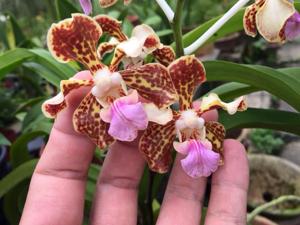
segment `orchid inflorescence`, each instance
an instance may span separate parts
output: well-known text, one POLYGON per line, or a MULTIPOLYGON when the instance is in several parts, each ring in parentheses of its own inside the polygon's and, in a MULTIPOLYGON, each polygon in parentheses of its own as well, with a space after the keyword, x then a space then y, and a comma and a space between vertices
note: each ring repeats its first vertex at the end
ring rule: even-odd
POLYGON ((259 32, 267 41, 275 43, 282 43, 287 40, 291 40, 295 38, 300 35, 300 14, 296 10, 294 6, 294 0, 255 0, 255 2, 246 9, 244 16, 244 26, 246 34, 254 37, 259 32))
MULTIPOLYGON (((54 97, 44 102, 42 109, 45 115, 50 118, 55 118, 67 105, 66 96, 74 90, 84 86, 90 87, 90 91, 84 98, 74 113, 73 118, 74 129, 79 133, 87 136, 101 149, 105 149, 116 140, 130 142, 137 138, 139 131, 143 132, 139 140, 139 149, 152 171, 163 173, 168 171, 172 161, 172 149, 186 156, 181 162, 182 168, 189 176, 194 178, 210 176, 223 162, 223 141, 225 137, 225 129, 222 124, 214 121, 205 121, 203 114, 209 110, 222 108, 231 115, 239 111, 245 111, 247 106, 243 96, 229 103, 224 103, 216 94, 211 93, 201 99, 201 103, 196 108, 192 100, 196 88, 207 80, 204 65, 193 55, 183 56, 177 59, 172 48, 161 43, 159 38, 152 28, 144 24, 137 26, 133 29, 131 38, 124 34, 121 28, 121 22, 106 15, 99 15, 93 18, 86 15, 77 13, 70 18, 52 25, 48 33, 47 39, 50 52, 59 62, 77 61, 88 69, 92 75, 91 79, 82 80, 74 78, 61 81, 60 86, 61 91, 54 97), (98 42, 104 33, 111 38, 108 42, 98 42), (107 54, 113 55, 108 66, 103 61, 107 54), (156 62, 148 63, 150 55, 156 62), (173 105, 179 105, 179 109, 175 111, 173 105)), ((293 6, 293 1, 285 0, 258 0, 246 9, 244 19, 245 29, 248 34, 254 36, 258 30, 266 40, 273 42, 282 42, 298 34, 290 27, 299 26, 299 15, 293 6), (265 20, 270 17, 271 9, 282 8, 282 15, 278 15, 278 20, 275 24, 275 19, 265 20)), ((91 12, 91 1, 79 0, 86 14, 91 12)), ((102 7, 107 7, 117 2, 117 0, 98 1, 102 7)), ((131 2, 123 0, 125 4, 131 2)))
POLYGON ((73 14, 71 18, 52 25, 48 33, 48 47, 53 56, 60 62, 76 61, 84 65, 94 77, 88 80, 81 80, 73 78, 61 81, 61 92, 56 96, 44 102, 42 107, 44 114, 48 117, 53 118, 67 106, 66 97, 72 91, 83 86, 90 86, 91 90, 76 109, 73 118, 74 127, 76 131, 87 136, 102 149, 108 146, 117 140, 130 142, 136 139, 140 130, 145 131, 140 140, 139 148, 153 171, 166 172, 171 162, 171 151, 173 143, 177 151, 188 156, 182 162, 183 169, 192 177, 208 176, 215 171, 222 160, 222 142, 225 135, 225 131, 222 125, 216 122, 205 122, 201 115, 208 110, 220 107, 232 114, 239 110, 245 110, 244 98, 240 98, 229 104, 223 103, 215 94, 211 94, 203 99, 199 109, 192 108, 192 97, 195 88, 206 80, 205 70, 201 62, 194 56, 185 56, 175 60, 175 54, 171 47, 163 45, 151 27, 143 24, 134 28, 130 39, 122 32, 120 22, 105 15, 100 15, 93 18, 82 14, 73 14), (114 52, 110 65, 106 65, 100 60, 110 52, 114 52), (113 38, 108 42, 103 42, 98 45, 99 40, 104 32, 113 38), (145 59, 150 54, 156 59, 157 63, 145 63, 145 59), (170 106, 178 101, 180 106, 180 111, 171 110, 170 106), (174 142, 177 135, 179 142, 174 142))

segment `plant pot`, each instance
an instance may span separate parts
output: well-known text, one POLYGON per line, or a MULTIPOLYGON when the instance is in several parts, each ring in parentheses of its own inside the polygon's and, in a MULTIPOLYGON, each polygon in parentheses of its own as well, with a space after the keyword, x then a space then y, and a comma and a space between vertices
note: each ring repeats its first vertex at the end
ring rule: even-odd
MULTIPOLYGON (((288 161, 281 158, 267 155, 257 154, 249 154, 250 174, 250 185, 248 195, 248 202, 249 208, 255 208, 258 206, 271 201, 283 195, 295 195, 300 196, 300 167, 288 161)), ((300 204, 293 202, 286 202, 274 207, 268 209, 262 214, 276 218, 290 218, 300 216, 300 204)))

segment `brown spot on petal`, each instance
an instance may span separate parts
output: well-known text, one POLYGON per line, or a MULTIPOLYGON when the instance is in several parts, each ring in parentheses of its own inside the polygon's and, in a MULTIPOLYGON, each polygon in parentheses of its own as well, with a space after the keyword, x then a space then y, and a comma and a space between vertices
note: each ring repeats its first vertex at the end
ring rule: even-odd
POLYGON ((114 142, 114 139, 108 134, 109 124, 101 120, 100 116, 100 111, 101 107, 94 96, 90 92, 82 101, 79 106, 74 113, 73 118, 73 122, 75 130, 80 133, 88 136, 100 149, 104 149, 109 145, 114 142))
POLYGON ((247 35, 254 37, 257 35, 256 20, 256 15, 258 10, 264 5, 265 1, 266 0, 258 0, 253 4, 247 7, 245 11, 243 19, 244 29, 247 35))
POLYGON ((102 34, 102 30, 100 26, 91 18, 82 14, 72 14, 72 18, 66 19, 56 24, 53 24, 49 30, 47 40, 49 49, 53 56, 58 60, 62 62, 66 62, 74 60, 82 64, 87 68, 93 73, 105 66, 97 59, 96 50, 97 43, 102 34))
POLYGON ((113 18, 106 15, 99 15, 93 18, 98 22, 98 23, 101 27, 104 33, 106 33, 111 36, 117 38, 120 42, 124 41, 128 39, 126 35, 122 32, 121 23, 121 22, 113 18))
POLYGON ((213 149, 215 152, 219 153, 221 157, 220 160, 220 164, 222 164, 224 163, 223 144, 223 140, 224 142, 226 132, 224 126, 221 124, 217 122, 211 121, 209 121, 205 123, 206 131, 206 138, 212 143, 213 149))
POLYGON ((149 167, 152 171, 160 173, 164 173, 168 171, 172 161, 172 157, 171 152, 173 148, 172 145, 176 137, 175 130, 175 121, 173 120, 163 126, 153 123, 149 123, 147 130, 144 133, 140 140, 139 149, 142 154, 147 162, 149 167))
POLYGON ((163 48, 159 49, 157 49, 152 53, 156 60, 160 63, 165 66, 169 66, 175 59, 175 53, 173 49, 169 46, 164 46, 163 48))
POLYGON ((164 107, 168 107, 176 101, 178 97, 174 86, 170 76, 166 67, 156 63, 152 63, 136 68, 129 69, 121 71, 120 72, 124 80, 128 86, 138 91, 139 95, 149 101, 154 103, 160 108, 164 107))
POLYGON ((180 58, 175 61, 168 67, 170 75, 172 79, 179 97, 179 104, 182 111, 192 108, 192 100, 195 88, 206 80, 206 76, 205 69, 202 63, 194 56, 185 56, 180 58))
POLYGON ((110 52, 114 51, 114 50, 116 46, 116 44, 114 44, 107 42, 103 42, 105 43, 101 43, 98 48, 97 51, 98 56, 101 60, 105 55, 105 54, 112 53, 110 52))

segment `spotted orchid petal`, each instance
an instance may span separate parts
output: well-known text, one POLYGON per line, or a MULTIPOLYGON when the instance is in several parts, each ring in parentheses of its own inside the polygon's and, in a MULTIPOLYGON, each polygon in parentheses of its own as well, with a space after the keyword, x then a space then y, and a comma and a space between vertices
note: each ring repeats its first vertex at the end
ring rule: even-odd
POLYGON ((286 39, 284 31, 284 28, 287 21, 296 11, 293 4, 290 0, 266 0, 264 5, 262 7, 257 13, 256 18, 257 24, 257 28, 259 32, 267 41, 272 42, 276 42, 280 43, 285 41, 286 39))
POLYGON ((56 24, 53 24, 48 32, 47 39, 48 47, 53 56, 59 61, 62 62, 76 61, 82 64, 87 68, 93 73, 100 69, 105 67, 97 58, 96 48, 98 41, 102 34, 102 30, 98 23, 91 18, 85 15, 81 14, 72 14, 72 18, 66 19, 56 24))
POLYGON ((146 112, 145 112, 142 104, 139 100, 137 92, 133 91, 130 95, 119 98, 113 102, 108 109, 101 110, 100 116, 102 120, 110 124, 109 128, 108 133, 116 139, 122 141, 133 141, 137 136, 139 130, 145 130, 148 124, 148 120, 146 112))
POLYGON ((83 134, 87 136, 101 149, 103 149, 114 142, 114 138, 108 134, 109 124, 104 122, 100 117, 100 111, 102 107, 101 106, 93 95, 90 93, 83 99, 79 106, 74 113, 73 117, 73 121, 74 129, 79 133, 83 134))
POLYGON ((117 45, 117 43, 111 42, 105 42, 101 43, 98 47, 97 52, 97 56, 98 54, 99 59, 103 59, 103 58, 105 55, 114 51, 117 45))
POLYGON ((186 174, 193 178, 206 177, 210 176, 214 172, 216 171, 219 165, 220 155, 212 150, 211 147, 210 142, 204 142, 196 140, 192 140, 181 143, 174 143, 174 149, 180 153, 184 153, 187 155, 186 158, 182 159, 181 162, 182 167, 186 174))
POLYGON ((133 29, 131 37, 127 40, 122 42, 118 45, 118 48, 123 51, 126 55, 128 57, 134 58, 138 57, 142 57, 142 58, 156 50, 158 48, 162 47, 162 45, 160 42, 159 38, 151 27, 145 24, 144 24, 137 26, 133 29))
POLYGON ((54 97, 45 101, 42 105, 42 110, 45 116, 49 118, 55 118, 57 114, 65 108, 67 107, 67 104, 65 98, 72 91, 81 87, 88 86, 86 87, 91 86, 94 84, 93 80, 81 80, 73 78, 72 78, 68 80, 62 80, 60 83, 60 88, 61 92, 59 93, 54 97))
POLYGON ((223 144, 223 140, 224 142, 226 132, 224 126, 221 124, 217 122, 213 121, 208 121, 205 123, 206 133, 206 139, 212 144, 212 148, 215 152, 220 154, 220 163, 218 164, 222 165, 224 163, 223 144))
POLYGON ((115 38, 120 42, 124 41, 128 39, 126 35, 123 33, 121 25, 121 22, 117 20, 112 17, 105 15, 99 15, 95 17, 94 16, 95 21, 99 24, 102 29, 104 33, 106 33, 110 36, 115 38))
POLYGON ((226 103, 222 101, 221 100, 217 94, 213 93, 212 93, 205 97, 203 97, 200 107, 200 114, 202 114, 202 113, 215 108, 221 108, 225 110, 231 115, 235 114, 238 111, 244 111, 247 109, 247 105, 244 96, 238 98, 232 102, 228 103, 226 103))
POLYGON ((175 121, 173 120, 165 125, 161 125, 154 123, 149 123, 148 127, 141 137, 139 145, 139 149, 148 164, 150 169, 155 172, 162 173, 166 173, 169 169, 172 162, 172 157, 171 153, 172 149, 172 142, 176 139, 175 126, 175 121))
POLYGON ((119 71, 123 79, 129 87, 138 91, 139 95, 148 101, 153 103, 160 108, 164 108, 169 106, 174 103, 177 99, 177 94, 174 86, 170 76, 168 72, 167 68, 160 64, 155 63, 151 63, 146 65, 136 68, 119 71))
POLYGON ((79 0, 81 6, 85 14, 88 15, 92 12, 92 4, 91 0, 79 0))
POLYGON ((152 54, 156 60, 160 63, 165 66, 168 66, 175 60, 176 56, 174 50, 169 46, 164 46, 161 48, 159 48, 152 52, 152 54))
POLYGON ((254 37, 257 35, 256 20, 256 15, 259 9, 264 5, 266 0, 256 0, 255 3, 247 7, 244 14, 243 21, 245 33, 250 36, 254 37))
MULTIPOLYGON (((102 8, 106 8, 111 6, 115 4, 118 0, 99 0, 100 5, 102 8)), ((126 5, 130 4, 132 0, 124 0, 124 5, 126 5)))
POLYGON ((192 108, 192 100, 195 88, 206 80, 205 68, 201 62, 194 56, 185 56, 178 59, 171 64, 168 68, 171 77, 175 86, 177 92, 179 96, 179 100, 180 110, 183 111, 192 108))
POLYGON ((288 40, 292 40, 299 36, 300 36, 300 13, 296 12, 293 16, 289 18, 285 26, 285 35, 287 39, 288 40))

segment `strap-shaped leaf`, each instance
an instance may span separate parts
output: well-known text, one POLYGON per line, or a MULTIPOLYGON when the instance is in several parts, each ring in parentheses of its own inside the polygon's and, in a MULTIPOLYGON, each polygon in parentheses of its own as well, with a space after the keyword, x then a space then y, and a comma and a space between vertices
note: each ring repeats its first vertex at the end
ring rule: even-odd
POLYGON ((283 111, 268 109, 257 109, 251 108, 247 110, 247 111, 230 116, 224 112, 220 111, 220 122, 225 126, 226 130, 237 128, 262 128, 278 130, 284 131, 300 135, 300 113, 295 113, 283 111))
POLYGON ((250 66, 233 63, 222 61, 210 61, 204 63, 207 73, 207 77, 208 81, 232 81, 247 84, 262 90, 265 90, 274 95, 284 100, 296 109, 300 111, 300 80, 292 76, 288 76, 284 73, 278 71, 268 67, 256 66, 250 66))

